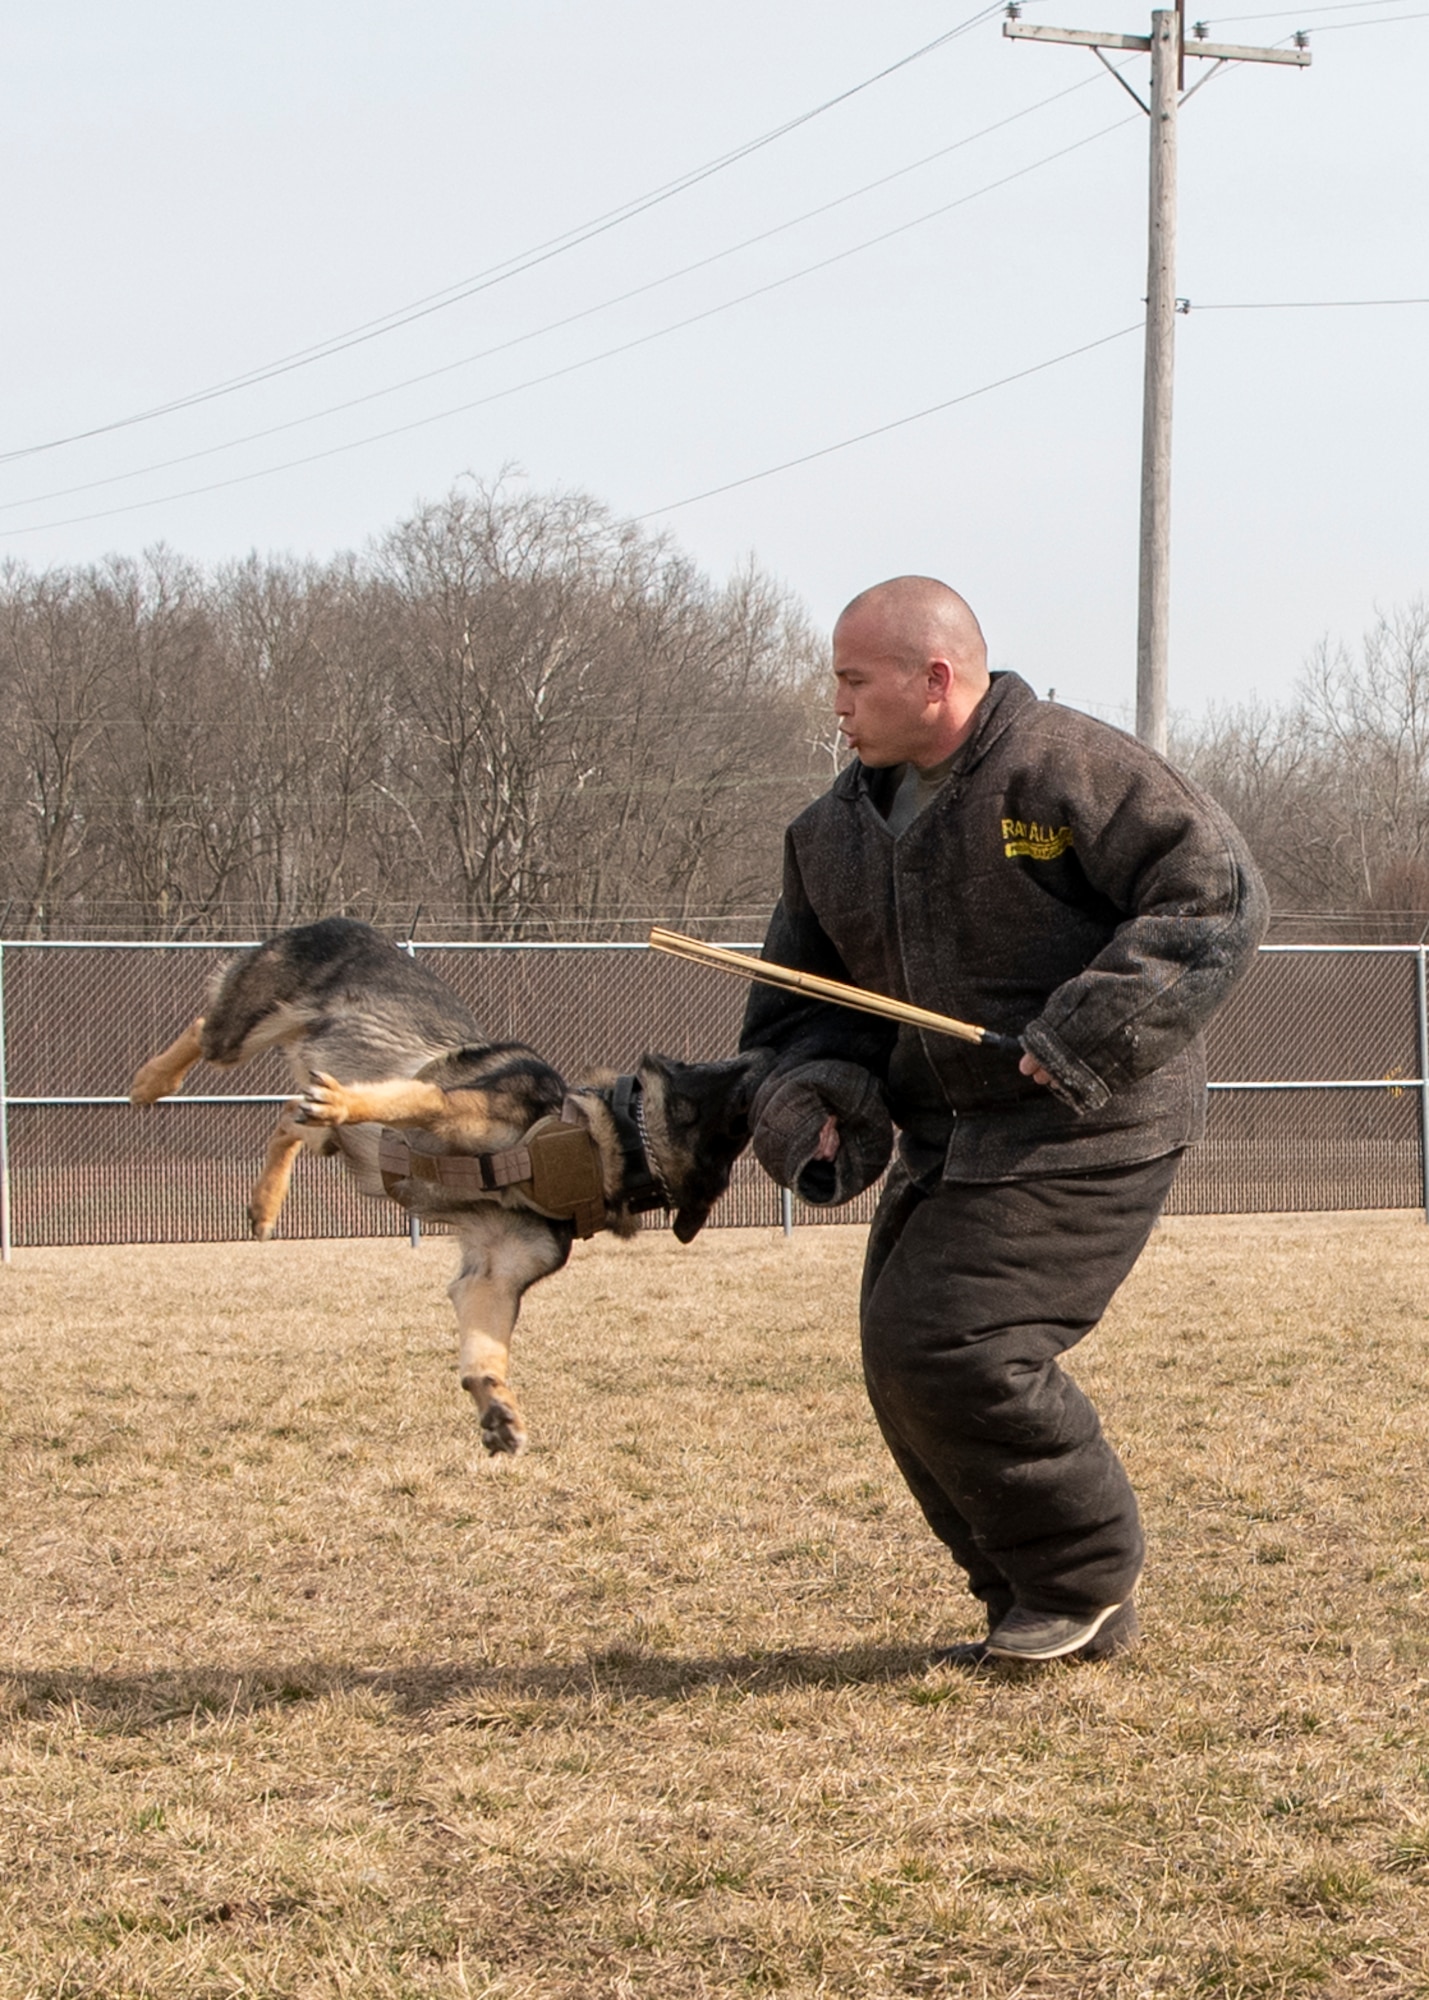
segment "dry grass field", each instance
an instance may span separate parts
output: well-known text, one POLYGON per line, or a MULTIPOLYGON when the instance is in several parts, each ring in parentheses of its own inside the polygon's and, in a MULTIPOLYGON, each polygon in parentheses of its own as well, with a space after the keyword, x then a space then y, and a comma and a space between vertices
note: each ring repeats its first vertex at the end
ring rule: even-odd
POLYGON ((728 1996, 1408 1995, 1429 1993, 1429 1510, 1429 1231, 1408 1215, 1170 1221, 1076 1365, 1125 1451, 1145 1503, 1154 1554, 1142 1594, 1147 1643, 1123 1663, 971 1677, 927 1666, 928 1647, 973 1629, 970 1607, 885 1462, 858 1384, 851 1310, 863 1231, 709 1232, 687 1251, 665 1236, 592 1244, 528 1301, 516 1361, 534 1447, 521 1462, 486 1463, 454 1375, 443 1242, 25 1252, 1 1276, 5 1457, 1 1984, 3 2000, 481 1997, 728 1996))

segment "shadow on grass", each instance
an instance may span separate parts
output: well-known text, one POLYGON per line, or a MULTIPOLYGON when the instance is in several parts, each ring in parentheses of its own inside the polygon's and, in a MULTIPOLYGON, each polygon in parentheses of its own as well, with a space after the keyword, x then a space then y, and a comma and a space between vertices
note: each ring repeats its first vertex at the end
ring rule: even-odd
POLYGON ((446 1718, 454 1726, 528 1725, 597 1705, 672 1703, 716 1690, 740 1697, 795 1690, 882 1684, 921 1676, 930 1664, 928 1646, 852 1646, 836 1649, 755 1650, 722 1656, 680 1657, 617 1648, 562 1662, 464 1667, 445 1664, 376 1669, 322 1660, 232 1667, 214 1666, 117 1675, 76 1671, 0 1671, 0 1712, 19 1719, 55 1719, 67 1711, 91 1730, 130 1733, 177 1722, 220 1723, 285 1706, 342 1697, 369 1696, 401 1716, 446 1718))

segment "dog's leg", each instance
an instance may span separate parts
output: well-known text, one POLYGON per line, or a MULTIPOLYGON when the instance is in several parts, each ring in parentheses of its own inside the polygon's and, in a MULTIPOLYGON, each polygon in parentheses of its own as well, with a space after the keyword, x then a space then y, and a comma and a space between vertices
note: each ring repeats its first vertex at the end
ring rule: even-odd
POLYGON ((447 1094, 434 1084, 411 1077, 345 1084, 321 1071, 314 1071, 300 1102, 303 1117, 307 1123, 333 1126, 362 1123, 411 1126, 432 1130, 431 1121, 441 1118, 447 1108, 447 1094))
POLYGON ((459 1361, 461 1385, 475 1400, 480 1420, 483 1445, 488 1453, 515 1455, 525 1449, 528 1433, 507 1380, 510 1344, 519 1308, 519 1295, 511 1285, 489 1272, 470 1271, 464 1267, 448 1291, 456 1312, 460 1342, 459 1361))
POLYGON ((295 1116, 299 1101, 295 1098, 287 1104, 270 1138, 263 1169, 251 1192, 247 1211, 254 1236, 259 1241, 270 1241, 288 1191, 295 1160, 305 1143, 304 1127, 295 1116))
POLYGON ((462 1265, 449 1293, 455 1308, 460 1338, 460 1380, 477 1405, 485 1449, 492 1454, 516 1454, 525 1447, 527 1430, 507 1380, 510 1343, 522 1297, 531 1284, 561 1267, 570 1252, 570 1233, 536 1216, 484 1203, 479 1211, 453 1217, 462 1248, 462 1265))
POLYGON ((369 1123, 425 1130, 448 1142, 469 1147, 516 1142, 523 1125, 488 1092, 477 1088, 445 1090, 432 1083, 414 1078, 343 1084, 327 1074, 315 1071, 300 1104, 300 1116, 306 1123, 332 1126, 369 1123))
POLYGON ((200 1016, 194 1020, 170 1046, 144 1064, 133 1077, 129 1094, 131 1103, 144 1107, 178 1090, 190 1069, 201 1059, 201 1036, 204 1019, 200 1016))

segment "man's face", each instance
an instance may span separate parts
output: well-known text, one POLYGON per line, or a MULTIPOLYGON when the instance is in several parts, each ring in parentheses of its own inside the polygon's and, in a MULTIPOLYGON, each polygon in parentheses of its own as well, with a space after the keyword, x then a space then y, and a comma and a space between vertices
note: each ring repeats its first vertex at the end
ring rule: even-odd
POLYGON ((866 766, 879 768, 916 760, 928 749, 930 694, 927 671, 909 666, 880 648, 879 636, 852 620, 835 628, 833 654, 836 717, 848 745, 866 766))

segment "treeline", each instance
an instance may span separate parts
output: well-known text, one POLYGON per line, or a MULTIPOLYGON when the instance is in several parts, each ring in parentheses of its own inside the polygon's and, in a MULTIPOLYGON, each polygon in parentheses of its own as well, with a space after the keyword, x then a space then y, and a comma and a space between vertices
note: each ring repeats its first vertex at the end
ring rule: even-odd
POLYGON ((1276 915, 1275 936, 1288 940, 1420 942, 1429 937, 1429 603, 1421 599, 1379 617, 1354 655, 1344 644, 1323 643, 1307 665, 1291 699, 1278 706, 1253 704, 1213 713, 1181 735, 1172 752, 1178 762, 1220 799, 1243 829, 1267 878, 1276 915))
MULTIPOLYGON (((825 648, 785 592, 752 568, 717 586, 670 546, 581 496, 544 496, 500 486, 463 488, 401 523, 368 553, 325 563, 256 558, 208 572, 165 551, 78 569, 0 569, 0 936, 245 936, 338 910, 429 937, 634 936, 651 918, 759 933, 777 887, 783 825, 828 782, 838 762, 825 648)), ((1249 838, 1272 887, 1279 936, 1415 941, 1429 934, 1429 603, 1379 618, 1357 656, 1326 643, 1286 703, 1215 712, 1181 732, 1172 755, 1228 807, 1249 838)))
POLYGON ((243 935, 341 910, 402 930, 419 918, 425 935, 516 936, 616 934, 627 920, 763 919, 777 875, 782 825, 831 775, 809 691, 823 655, 788 596, 752 568, 717 587, 668 546, 581 497, 533 496, 501 488, 460 490, 398 525, 370 554, 326 563, 253 559, 209 573, 164 551, 86 568, 0 571, 0 935, 243 935))

